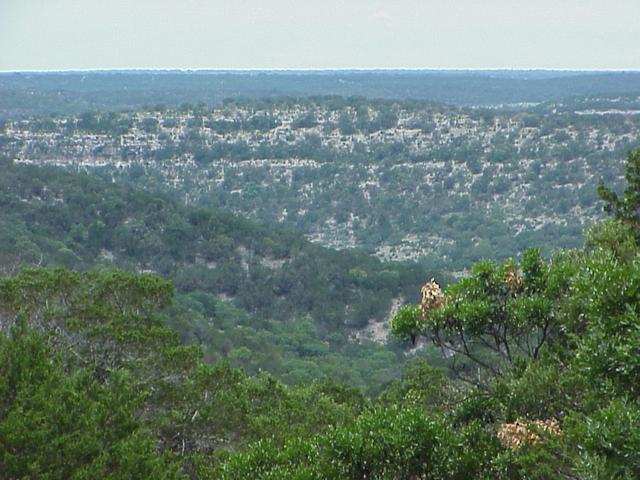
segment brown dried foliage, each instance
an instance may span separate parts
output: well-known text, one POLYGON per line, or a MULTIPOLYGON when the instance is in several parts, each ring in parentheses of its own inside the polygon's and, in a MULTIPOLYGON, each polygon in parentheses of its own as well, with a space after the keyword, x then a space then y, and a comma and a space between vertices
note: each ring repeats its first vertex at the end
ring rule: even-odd
POLYGON ((505 282, 511 290, 515 290, 519 289, 522 285, 523 281, 522 276, 514 269, 512 268, 506 271, 505 278, 505 282))
POLYGON ((524 445, 534 445, 542 442, 543 440, 541 433, 557 436, 561 435, 562 431, 557 420, 553 419, 543 420, 537 420, 529 422, 519 419, 512 423, 506 423, 502 424, 497 434, 500 441, 507 447, 513 450, 519 449, 524 445))
POLYGON ((446 298, 440 287, 433 278, 428 282, 422 286, 421 291, 422 295, 421 306, 420 304, 422 316, 426 317, 430 311, 441 307, 446 304, 446 298))

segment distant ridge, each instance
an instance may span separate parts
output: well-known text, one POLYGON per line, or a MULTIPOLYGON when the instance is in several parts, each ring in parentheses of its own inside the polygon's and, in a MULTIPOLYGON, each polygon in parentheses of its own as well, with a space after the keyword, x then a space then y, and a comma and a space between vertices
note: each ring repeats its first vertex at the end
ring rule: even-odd
POLYGON ((578 96, 640 96, 640 71, 601 71, 533 70, 119 70, 0 73, 0 118, 14 118, 52 113, 75 114, 93 110, 115 111, 139 108, 146 105, 178 106, 185 103, 216 105, 228 98, 254 99, 287 97, 335 96, 402 100, 406 99, 425 100, 457 106, 492 107, 511 104, 556 101, 578 96))

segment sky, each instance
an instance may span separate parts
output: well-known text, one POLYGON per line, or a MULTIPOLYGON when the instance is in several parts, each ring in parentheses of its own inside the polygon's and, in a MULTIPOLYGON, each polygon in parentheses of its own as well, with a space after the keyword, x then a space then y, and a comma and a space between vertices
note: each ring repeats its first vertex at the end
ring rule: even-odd
POLYGON ((313 0, 0 0, 0 70, 181 69, 360 69, 380 68, 434 69, 522 69, 535 68, 589 70, 640 70, 640 0, 313 0))

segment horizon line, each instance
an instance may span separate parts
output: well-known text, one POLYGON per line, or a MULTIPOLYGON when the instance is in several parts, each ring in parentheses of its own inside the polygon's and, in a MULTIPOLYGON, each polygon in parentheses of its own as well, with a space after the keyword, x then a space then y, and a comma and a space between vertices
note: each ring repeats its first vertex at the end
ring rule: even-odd
POLYGON ((6 70, 0 69, 0 74, 45 73, 112 73, 145 72, 208 73, 252 73, 261 72, 283 73, 306 72, 311 73, 334 72, 536 72, 593 73, 640 73, 640 68, 619 69, 615 68, 590 68, 586 69, 574 68, 528 67, 486 67, 476 68, 456 67, 446 68, 424 67, 415 68, 405 67, 375 67, 305 68, 197 68, 179 67, 157 68, 153 67, 147 68, 132 67, 127 68, 49 69, 28 69, 6 70))

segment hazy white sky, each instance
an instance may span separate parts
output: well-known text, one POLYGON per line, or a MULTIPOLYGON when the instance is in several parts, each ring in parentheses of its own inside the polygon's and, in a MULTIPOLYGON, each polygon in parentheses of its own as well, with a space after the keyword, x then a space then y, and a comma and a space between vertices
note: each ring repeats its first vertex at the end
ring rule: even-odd
POLYGON ((640 0, 280 0, 0 0, 0 70, 163 68, 261 69, 272 68, 551 68, 574 69, 640 69, 640 0))

